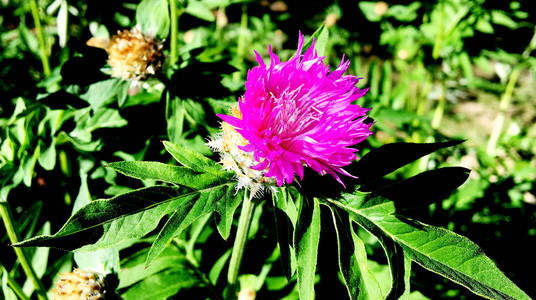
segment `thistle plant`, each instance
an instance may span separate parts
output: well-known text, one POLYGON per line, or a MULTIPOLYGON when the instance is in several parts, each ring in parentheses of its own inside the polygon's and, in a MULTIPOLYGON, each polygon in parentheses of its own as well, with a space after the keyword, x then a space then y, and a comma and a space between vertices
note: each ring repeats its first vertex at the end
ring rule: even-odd
POLYGON ((165 148, 179 165, 145 161, 125 161, 110 163, 108 167, 123 174, 143 180, 154 180, 161 183, 121 194, 109 199, 94 200, 79 209, 56 234, 35 237, 14 245, 20 247, 39 246, 54 247, 72 251, 93 251, 113 246, 127 239, 140 238, 153 231, 158 230, 146 255, 145 266, 149 267, 174 243, 182 247, 177 239, 189 226, 210 226, 211 214, 217 230, 223 239, 229 239, 232 230, 235 213, 242 204, 234 241, 229 260, 225 292, 215 290, 214 282, 199 274, 191 245, 184 246, 185 258, 181 264, 195 269, 188 278, 199 277, 201 287, 208 287, 216 298, 224 294, 226 299, 235 299, 238 294, 257 294, 260 288, 242 287, 239 278, 242 258, 248 255, 246 247, 255 207, 270 206, 274 215, 279 259, 288 281, 296 279, 299 298, 314 299, 321 222, 332 224, 337 241, 338 255, 332 259, 337 260, 341 277, 350 299, 406 299, 410 292, 411 265, 416 263, 484 297, 496 299, 530 299, 527 295, 503 274, 475 243, 453 232, 422 223, 407 216, 409 210, 433 204, 467 180, 469 170, 461 167, 448 167, 425 172, 393 184, 382 184, 384 176, 436 150, 457 145, 460 141, 426 144, 397 143, 385 145, 371 151, 357 160, 355 145, 371 135, 371 122, 367 121, 367 109, 353 103, 367 93, 356 87, 357 77, 344 74, 350 62, 345 59, 333 70, 323 64, 324 57, 315 48, 319 42, 304 43, 304 37, 300 35, 296 55, 284 63, 270 50, 269 65, 257 54, 258 66, 248 72, 245 94, 231 110, 231 115, 220 115, 223 130, 207 144, 222 155, 220 163, 179 145, 163 141, 165 148), (376 237, 385 252, 391 280, 387 289, 381 287, 375 273, 371 270, 359 228, 376 237), (321 207, 331 215, 321 220, 321 207), (164 225, 157 228, 158 222, 166 217, 164 225))

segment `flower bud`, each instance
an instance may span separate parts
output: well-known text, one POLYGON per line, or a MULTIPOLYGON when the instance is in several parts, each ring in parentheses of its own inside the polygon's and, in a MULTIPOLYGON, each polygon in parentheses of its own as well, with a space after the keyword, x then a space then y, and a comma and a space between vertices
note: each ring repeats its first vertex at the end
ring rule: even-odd
POLYGON ((97 300, 104 299, 105 294, 103 276, 97 272, 80 270, 75 268, 73 272, 60 274, 60 281, 56 282, 56 287, 52 290, 55 300, 97 300))

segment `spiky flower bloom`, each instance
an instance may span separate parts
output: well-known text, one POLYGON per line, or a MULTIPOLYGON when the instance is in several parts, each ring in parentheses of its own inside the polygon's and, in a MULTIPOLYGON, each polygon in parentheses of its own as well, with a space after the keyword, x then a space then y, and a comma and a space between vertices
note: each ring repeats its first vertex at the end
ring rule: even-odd
MULTIPOLYGON (((314 44, 302 55, 303 37, 300 33, 298 47, 295 56, 284 63, 270 50, 270 66, 265 64, 259 54, 255 52, 259 65, 248 71, 245 95, 239 99, 238 107, 233 108, 232 115, 221 115, 223 132, 208 143, 213 149, 221 153, 223 166, 236 172, 237 168, 233 164, 240 166, 239 178, 249 172, 253 173, 248 187, 258 189, 255 185, 274 182, 280 187, 285 183, 291 183, 296 175, 303 180, 305 166, 309 167, 321 174, 330 174, 343 184, 338 174, 353 176, 341 168, 357 159, 356 154, 357 150, 350 147, 362 141, 371 135, 370 124, 365 123, 367 109, 351 103, 365 94, 368 89, 361 90, 355 86, 360 79, 351 75, 343 75, 349 66, 349 61, 343 59, 337 68, 333 71, 323 64, 324 57, 320 57, 314 49, 314 44)), ((245 181, 238 186, 248 186, 245 181)))
POLYGON ((105 299, 103 276, 96 272, 80 270, 75 268, 73 272, 62 274, 60 274, 60 281, 56 282, 56 287, 52 290, 55 300, 96 300, 105 299))
POLYGON ((163 58, 163 44, 152 36, 144 35, 137 26, 132 31, 128 30, 118 31, 118 33, 110 38, 110 40, 95 38, 90 39, 87 43, 88 45, 105 49, 108 53, 108 63, 112 68, 112 72, 111 76, 121 78, 125 80, 142 80, 155 74, 157 70, 161 67, 163 58))

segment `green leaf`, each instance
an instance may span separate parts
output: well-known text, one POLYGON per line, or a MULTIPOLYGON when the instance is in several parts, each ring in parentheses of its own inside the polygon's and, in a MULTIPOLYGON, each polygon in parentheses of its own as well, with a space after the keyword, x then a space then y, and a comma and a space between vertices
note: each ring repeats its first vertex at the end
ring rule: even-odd
POLYGON ((324 55, 329 38, 329 31, 327 27, 323 26, 321 31, 316 38, 315 46, 315 50, 316 50, 319 56, 324 56, 324 55))
POLYGON ((43 235, 13 245, 22 247, 31 246, 59 248, 65 250, 92 251, 115 245, 121 241, 131 238, 137 238, 143 236, 154 229, 163 216, 175 210, 195 197, 195 193, 187 193, 183 188, 162 186, 156 186, 137 190, 116 196, 110 199, 103 199, 92 201, 78 210, 54 236, 43 235))
POLYGON ((393 202, 379 197, 369 197, 369 200, 351 199, 347 202, 329 201, 333 204, 347 211, 356 222, 373 234, 376 229, 400 246, 409 258, 424 267, 466 287, 473 292, 479 295, 495 299, 531 299, 506 277, 484 253, 482 249, 468 239, 447 230, 428 225, 400 216, 395 215, 395 206, 393 202))
POLYGON ((38 161, 41 166, 44 169, 48 171, 52 170, 54 168, 56 161, 56 159, 55 138, 53 138, 51 144, 47 147, 43 141, 39 139, 39 144, 40 152, 41 152, 38 158, 38 161))
POLYGON ((187 260, 183 253, 176 247, 167 247, 151 266, 146 267, 142 264, 146 259, 149 249, 146 248, 135 253, 122 261, 121 262, 122 271, 119 274, 119 284, 118 289, 122 289, 133 285, 140 282, 153 275, 168 269, 187 264, 187 260))
POLYGON ((222 170, 221 166, 214 161, 198 153, 168 141, 163 141, 164 145, 167 151, 180 163, 186 167, 190 168, 195 171, 200 172, 204 172, 212 174, 218 176, 222 176, 221 174, 226 172, 222 170))
POLYGON ((220 189, 210 193, 201 193, 198 198, 185 204, 179 208, 173 213, 160 232, 154 242, 150 250, 145 264, 146 266, 150 265, 172 240, 175 237, 179 235, 186 228, 199 218, 212 212, 214 203, 226 197, 234 197, 233 192, 229 193, 228 190, 220 189))
MULTIPOLYGON (((107 166, 125 175, 142 180, 146 180, 148 179, 171 183, 194 189, 201 189, 217 181, 221 181, 223 177, 217 177, 208 173, 199 173, 187 167, 177 166, 157 162, 139 161, 122 161, 108 164, 107 166)), ((227 175, 228 173, 222 171, 219 175, 227 175)))
POLYGON ((189 14, 193 16, 206 21, 211 22, 215 21, 215 17, 211 10, 201 1, 192 0, 188 2, 187 6, 184 12, 189 14))
MULTIPOLYGON (((144 34, 158 37, 160 39, 164 39, 168 36, 170 29, 170 18, 168 4, 168 0, 143 0, 138 6, 136 10, 136 23, 140 25, 141 29, 144 34)), ((175 5, 175 1, 171 1, 172 5, 175 5)))
MULTIPOLYGON (((302 48, 302 51, 306 51, 308 48, 312 46, 314 40, 319 38, 322 34, 326 35, 328 34, 323 32, 327 29, 325 25, 326 24, 322 24, 311 36, 304 44, 302 48)), ((324 47, 325 49, 325 44, 324 47)))
POLYGON ((298 215, 298 211, 295 204, 295 197, 300 204, 302 201, 302 197, 296 190, 291 187, 286 188, 277 188, 275 193, 272 196, 274 204, 274 214, 278 243, 281 255, 282 270, 289 282, 296 271, 296 258, 293 240, 294 236, 294 231, 296 227, 298 215))
POLYGON ((296 254, 297 274, 297 278, 299 294, 301 299, 314 299, 314 280, 316 271, 318 248, 320 236, 320 213, 319 202, 314 198, 311 203, 305 199, 301 208, 297 225, 294 237, 294 245, 296 254))
POLYGON ((105 105, 109 100, 116 98, 120 100, 119 96, 124 94, 124 90, 128 88, 130 84, 128 81, 124 81, 116 78, 106 80, 97 82, 89 86, 88 92, 80 97, 85 100, 89 103, 92 108, 96 108, 105 105))
POLYGON ((121 295, 122 299, 127 300, 164 300, 178 293, 182 289, 190 288, 197 285, 200 281, 195 277, 195 273, 191 269, 183 268, 176 268, 157 273, 147 278, 134 286, 121 295))
POLYGON ((367 265, 367 257, 364 244, 354 231, 349 218, 348 213, 340 209, 330 206, 336 231, 339 254, 339 266, 346 287, 347 287, 350 299, 383 299, 380 286, 373 273, 367 265))
POLYGON ((10 300, 15 300, 19 299, 9 286, 8 284, 8 280, 10 281, 14 279, 9 278, 9 273, 0 263, 0 291, 1 291, 3 295, 3 299, 10 300))
POLYGON ((216 285, 219 277, 223 269, 230 257, 231 253, 231 249, 229 249, 214 263, 209 273, 208 277, 210 281, 213 285, 216 285))
MULTIPOLYGON (((32 268, 34 269, 38 279, 41 279, 45 273, 47 269, 49 253, 51 248, 37 248, 33 254, 31 261, 32 268)), ((23 290, 27 295, 31 295, 35 289, 33 282, 28 278, 23 285, 23 290)), ((50 222, 47 221, 39 231, 38 234, 50 234, 51 229, 50 228, 50 222)))

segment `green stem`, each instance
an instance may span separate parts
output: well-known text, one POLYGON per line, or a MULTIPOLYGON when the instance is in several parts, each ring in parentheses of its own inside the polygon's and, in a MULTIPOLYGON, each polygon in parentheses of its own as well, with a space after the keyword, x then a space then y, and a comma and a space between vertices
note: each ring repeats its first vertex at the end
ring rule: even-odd
POLYGON ((255 206, 253 200, 248 197, 246 192, 245 193, 238 225, 237 232, 232 251, 231 256, 228 273, 228 285, 225 300, 231 300, 236 299, 236 288, 239 271, 244 253, 250 227, 255 206))
POLYGON ((170 35, 170 66, 174 66, 178 59, 178 21, 179 17, 182 13, 182 9, 178 14, 177 4, 175 0, 169 0, 170 14, 170 28, 171 26, 170 35))
MULTIPOLYGON (((242 8, 241 23, 239 33, 237 48, 237 53, 238 61, 236 65, 241 71, 243 68, 243 60, 245 55, 246 39, 246 32, 248 24, 247 6, 243 3, 242 8)), ((233 81, 237 82, 240 78, 240 73, 236 71, 233 75, 233 81)))
MULTIPOLYGON (((17 257, 27 277, 30 279, 34 286, 37 293, 38 298, 41 300, 47 300, 46 291, 42 283, 39 279, 35 271, 27 259, 22 248, 17 247, 13 247, 17 257)), ((14 220, 8 203, 4 201, 5 202, 0 202, 0 214, 5 226, 9 239, 12 244, 18 243, 20 239, 13 225, 14 224, 14 220)))
POLYGON ((39 16, 38 6, 37 5, 36 0, 30 0, 30 4, 32 15, 36 29, 37 36, 41 55, 40 56, 43 68, 43 72, 47 78, 51 73, 46 48, 45 41, 43 33, 39 16))
POLYGON ((438 29, 437 35, 435 40, 432 55, 435 60, 439 57, 439 54, 443 39, 443 31, 444 13, 445 15, 444 9, 444 5, 442 1, 440 1, 438 5, 440 5, 438 29))
POLYGON ((432 128, 437 129, 439 128, 441 123, 444 111, 446 99, 445 100, 444 87, 443 83, 442 85, 442 89, 440 97, 438 100, 438 103, 435 110, 434 115, 432 122, 432 128))
POLYGON ((501 134, 502 128, 504 124, 506 112, 510 104, 515 86, 516 83, 521 71, 521 68, 515 68, 511 73, 504 93, 501 98, 500 107, 499 113, 494 121, 493 129, 489 139, 486 151, 489 155, 494 155, 496 146, 499 138, 501 134))

